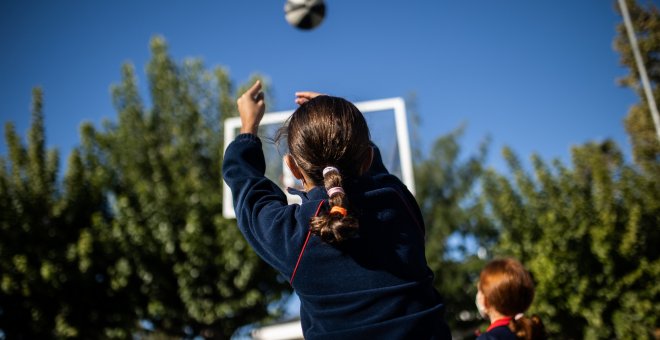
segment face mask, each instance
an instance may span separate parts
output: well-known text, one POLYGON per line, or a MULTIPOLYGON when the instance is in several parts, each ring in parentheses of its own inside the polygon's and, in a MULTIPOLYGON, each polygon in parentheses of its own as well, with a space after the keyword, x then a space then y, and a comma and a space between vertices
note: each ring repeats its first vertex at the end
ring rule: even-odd
POLYGON ((482 318, 486 319, 488 316, 485 308, 482 301, 483 301, 483 295, 480 290, 478 292, 475 298, 475 303, 477 307, 478 311, 482 318))

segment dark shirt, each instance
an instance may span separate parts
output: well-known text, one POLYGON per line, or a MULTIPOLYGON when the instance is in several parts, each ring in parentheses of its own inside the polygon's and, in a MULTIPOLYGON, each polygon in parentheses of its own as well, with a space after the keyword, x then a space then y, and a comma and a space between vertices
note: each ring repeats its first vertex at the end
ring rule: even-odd
POLYGON ((507 327, 512 319, 513 318, 507 316, 496 320, 488 327, 487 332, 479 336, 476 340, 516 340, 517 338, 513 332, 507 327))
POLYGON ((324 187, 316 187, 306 193, 300 192, 302 203, 289 205, 285 195, 276 184, 265 177, 265 162, 260 139, 252 134, 241 134, 227 147, 223 164, 223 178, 232 190, 239 229, 257 254, 286 277, 291 278, 304 244, 306 249, 300 259, 292 285, 301 300, 300 314, 305 339, 451 339, 450 332, 444 320, 444 307, 437 292, 433 287, 433 275, 426 263, 424 252, 424 226, 420 211, 412 195, 398 178, 387 173, 376 147, 373 163, 367 174, 353 179, 346 179, 344 189, 351 204, 350 214, 357 217, 360 225, 358 236, 339 246, 328 245, 318 237, 312 235, 306 243, 310 219, 319 208, 327 210, 327 194, 324 187))
POLYGON ((487 332, 480 335, 476 340, 516 340, 517 338, 513 332, 509 329, 507 325, 495 327, 487 332))

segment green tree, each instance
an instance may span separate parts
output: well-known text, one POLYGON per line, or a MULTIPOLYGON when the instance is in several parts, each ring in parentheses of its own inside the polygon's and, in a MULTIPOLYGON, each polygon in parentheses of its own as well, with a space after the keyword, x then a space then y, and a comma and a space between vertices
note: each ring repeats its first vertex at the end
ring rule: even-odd
POLYGON ((147 68, 148 79, 152 108, 146 109, 138 93, 136 76, 131 65, 123 65, 121 83, 113 87, 113 99, 118 115, 117 123, 106 123, 102 132, 87 125, 84 129, 94 145, 85 154, 97 164, 95 170, 107 179, 106 189, 112 200, 112 222, 110 228, 122 255, 111 267, 113 287, 132 287, 131 291, 140 292, 135 307, 141 319, 147 320, 160 332, 175 336, 198 334, 210 338, 227 338, 238 326, 264 318, 267 313, 267 305, 279 297, 285 286, 248 246, 233 221, 221 216, 222 190, 220 167, 223 144, 221 127, 223 119, 235 115, 235 94, 227 72, 220 68, 213 72, 207 71, 200 60, 187 60, 180 67, 169 57, 164 39, 156 37, 151 42, 152 56, 147 68))
POLYGON ((459 140, 465 130, 461 127, 450 133, 437 139, 432 147, 428 156, 422 157, 419 151, 415 166, 416 194, 426 225, 426 255, 429 266, 436 275, 435 285, 444 298, 447 308, 447 320, 455 331, 466 330, 472 331, 480 321, 476 317, 476 308, 474 304, 478 275, 483 265, 485 256, 478 257, 475 248, 490 249, 496 240, 497 235, 485 212, 483 204, 479 198, 478 185, 483 172, 483 166, 487 152, 488 140, 483 141, 476 153, 462 159, 459 140), (453 240, 457 243, 449 244, 453 240))
POLYGON ((534 176, 526 173, 510 150, 505 148, 504 153, 513 174, 512 179, 489 170, 484 179, 484 194, 489 203, 494 221, 501 231, 497 254, 513 256, 523 261, 534 275, 537 285, 537 295, 531 311, 541 315, 549 331, 556 336, 567 339, 587 339, 608 338, 639 339, 650 338, 658 324, 660 289, 657 284, 660 277, 660 259, 656 248, 660 241, 660 182, 654 177, 648 176, 632 165, 625 164, 622 153, 613 142, 591 143, 573 149, 573 168, 568 168, 556 160, 551 168, 537 156, 533 156, 534 176))
POLYGON ((122 81, 112 88, 113 103, 118 112, 118 122, 106 121, 101 130, 85 123, 81 130, 81 145, 72 151, 66 174, 58 181, 58 156, 55 150, 46 153, 41 90, 35 88, 31 128, 27 145, 23 145, 12 124, 7 124, 5 133, 9 150, 9 158, 0 157, 0 327, 6 338, 130 338, 137 335, 155 338, 187 337, 228 338, 239 326, 265 319, 270 303, 277 301, 289 286, 257 257, 241 236, 234 221, 222 218, 222 183, 220 168, 223 149, 222 120, 236 115, 235 97, 246 85, 235 91, 227 71, 221 68, 209 72, 200 60, 187 60, 179 65, 170 58, 163 38, 154 38, 151 43, 152 57, 147 68, 151 108, 146 108, 139 94, 134 70, 130 64, 122 66, 122 81))
MULTIPOLYGON (((490 170, 485 174, 483 194, 494 222, 500 233, 496 254, 517 257, 525 263, 533 274, 537 283, 537 295, 531 310, 540 314, 551 334, 564 339, 598 339, 602 338, 645 339, 657 337, 660 326, 660 285, 660 257, 656 247, 660 242, 660 149, 646 101, 639 84, 637 71, 624 27, 620 24, 614 46, 621 54, 621 62, 630 69, 630 74, 620 81, 624 85, 633 88, 640 96, 640 102, 630 109, 625 124, 632 142, 634 163, 629 165, 614 141, 592 142, 572 149, 572 165, 568 167, 558 160, 553 161, 551 166, 537 156, 532 156, 533 174, 528 173, 511 150, 505 147, 503 154, 512 172, 509 177, 490 170)), ((660 99, 657 83, 660 78, 660 16, 656 7, 643 8, 632 1, 627 1, 651 81, 655 86, 654 93, 656 100, 660 99)))
POLYGON ((112 289, 108 282, 107 262, 115 256, 113 248, 103 231, 107 223, 105 201, 98 182, 81 157, 80 150, 74 150, 70 156, 68 170, 62 182, 57 179, 58 155, 56 149, 46 152, 45 145, 42 90, 37 88, 33 91, 32 120, 27 146, 24 146, 11 123, 6 124, 5 135, 9 149, 9 160, 0 157, 0 291, 0 327, 8 338, 37 338, 66 337, 97 338, 100 334, 130 336, 125 330, 134 327, 136 319, 126 291, 112 289))

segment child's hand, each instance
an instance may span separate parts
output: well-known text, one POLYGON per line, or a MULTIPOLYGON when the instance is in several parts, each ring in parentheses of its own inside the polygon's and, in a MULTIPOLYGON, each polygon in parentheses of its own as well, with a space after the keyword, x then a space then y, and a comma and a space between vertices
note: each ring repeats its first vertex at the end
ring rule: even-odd
POLYGON ((261 90, 261 83, 258 79, 251 88, 238 98, 237 103, 242 125, 239 133, 244 133, 257 134, 259 124, 265 112, 265 107, 264 94, 261 90))
POLYGON ((309 100, 314 98, 322 94, 314 92, 305 91, 303 92, 295 92, 296 98, 295 100, 296 104, 301 105, 309 100))

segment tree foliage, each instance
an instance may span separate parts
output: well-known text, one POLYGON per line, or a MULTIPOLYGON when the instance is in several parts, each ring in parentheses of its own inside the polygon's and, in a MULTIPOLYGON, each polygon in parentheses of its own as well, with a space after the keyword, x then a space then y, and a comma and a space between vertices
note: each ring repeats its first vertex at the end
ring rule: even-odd
POLYGON ((510 150, 505 149, 504 153, 512 172, 511 178, 489 170, 484 180, 484 195, 489 202, 493 218, 501 230, 497 253, 512 256, 523 260, 533 274, 537 284, 536 298, 532 311, 541 315, 549 331, 559 337, 567 339, 627 338, 632 339, 649 338, 658 322, 660 289, 657 284, 660 273, 660 259, 656 248, 660 238, 660 183, 654 178, 646 175, 633 166, 625 164, 622 153, 612 141, 591 143, 573 148, 573 168, 568 168, 556 160, 551 168, 537 156, 533 156, 534 175, 526 173, 510 150))
POLYGON ((128 291, 111 287, 108 280, 108 263, 117 257, 113 241, 104 230, 108 218, 100 183, 86 165, 79 150, 73 151, 69 159, 68 168, 62 183, 57 183, 58 153, 54 150, 46 151, 45 144, 42 90, 37 87, 33 93, 32 122, 26 147, 10 122, 6 124, 5 133, 9 150, 9 159, 0 158, 0 260, 0 327, 8 338, 32 338, 69 337, 94 338, 102 335, 127 337, 126 329, 134 327, 136 319, 128 291))
POLYGON ((485 212, 483 204, 478 195, 478 185, 484 169, 488 140, 484 140, 476 153, 463 158, 459 141, 465 128, 461 127, 437 139, 427 156, 418 158, 415 166, 416 194, 426 224, 426 255, 429 266, 436 274, 435 286, 442 293, 447 309, 448 320, 454 329, 474 327, 477 321, 474 303, 478 273, 483 265, 485 256, 477 256, 477 249, 490 249, 496 240, 497 235, 485 212))
MULTIPOLYGON (((639 78, 625 30, 621 23, 614 46, 621 54, 622 63, 630 69, 630 74, 620 82, 634 89, 640 97, 640 102, 629 111, 625 124, 632 142, 634 163, 629 165, 614 141, 593 142, 573 148, 571 167, 554 160, 551 167, 536 155, 532 156, 533 174, 527 173, 511 149, 505 149, 503 153, 511 170, 511 175, 501 175, 490 169, 485 175, 483 193, 495 224, 501 232, 496 253, 520 258, 528 267, 537 281, 537 293, 533 310, 541 315, 549 331, 557 337, 567 339, 598 339, 602 338, 647 339, 657 336, 660 323, 660 285, 660 258, 657 246, 660 242, 660 146, 656 136, 646 100, 639 85, 639 78)), ((660 74, 660 15, 655 7, 643 8, 632 1, 627 2, 654 89, 656 101, 660 99, 659 82, 660 74)))
POLYGON ((0 159, 0 277, 0 329, 10 338, 78 337, 83 338, 128 338, 137 333, 182 337, 201 335, 208 338, 227 338, 241 325, 263 319, 268 311, 267 304, 278 299, 285 285, 252 251, 239 233, 234 221, 221 217, 222 193, 220 166, 223 148, 222 120, 237 115, 234 104, 236 93, 227 71, 221 68, 209 72, 200 60, 187 60, 180 66, 172 60, 162 38, 153 38, 151 45, 152 56, 147 68, 151 107, 147 108, 139 94, 135 72, 130 64, 123 65, 121 82, 112 88, 113 103, 119 115, 116 122, 105 122, 102 130, 85 123, 81 130, 82 144, 72 153, 63 183, 57 179, 57 152, 45 153, 41 90, 35 90, 33 117, 28 146, 24 147, 11 124, 7 124, 6 135, 10 151, 9 160, 0 159))
MULTIPOLYGON (((457 262, 452 257, 447 240, 456 235, 471 235, 476 243, 492 250, 495 256, 514 256, 524 262, 534 275, 537 285, 537 296, 530 312, 540 314, 553 337, 565 339, 597 339, 601 338, 646 339, 657 336, 660 323, 660 287, 660 261, 657 245, 660 241, 660 147, 645 97, 639 84, 639 76, 625 30, 621 23, 614 46, 621 54, 621 61, 631 71, 620 83, 638 92, 641 101, 630 109, 625 122, 633 147, 634 164, 627 163, 617 145, 609 140, 576 146, 572 149, 572 164, 566 165, 556 160, 549 164, 532 154, 532 173, 528 172, 511 149, 502 150, 511 172, 501 173, 492 169, 483 170, 483 150, 462 163, 457 156, 460 149, 456 139, 461 131, 439 138, 427 158, 416 164, 418 198, 428 227, 427 258, 437 277, 437 286, 447 300, 449 317, 457 329, 471 325, 460 321, 460 311, 473 310, 474 284, 484 261, 465 251, 457 262)), ((655 7, 644 8, 629 0, 629 7, 656 99, 660 103, 660 17, 655 7)))

